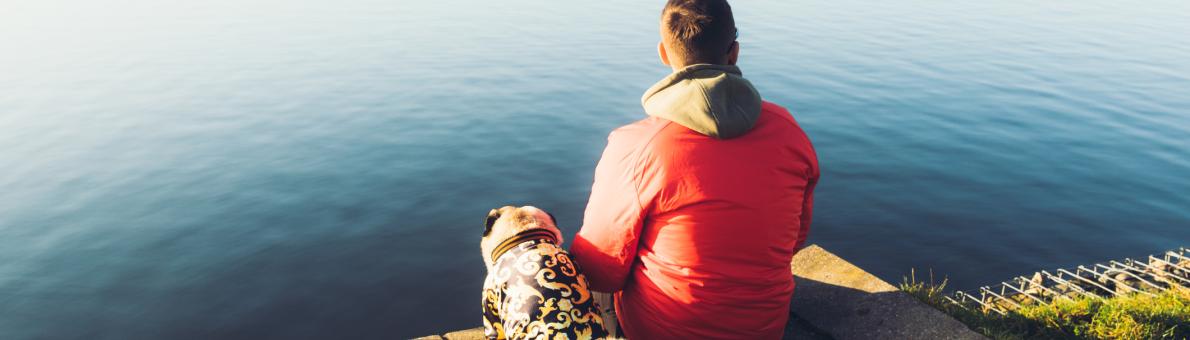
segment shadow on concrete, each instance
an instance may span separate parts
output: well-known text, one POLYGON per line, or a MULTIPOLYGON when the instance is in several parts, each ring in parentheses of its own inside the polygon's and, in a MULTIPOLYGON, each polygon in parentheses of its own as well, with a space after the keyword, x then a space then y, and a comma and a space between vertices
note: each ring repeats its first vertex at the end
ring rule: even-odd
POLYGON ((789 318, 785 327, 784 334, 782 340, 829 340, 834 339, 825 332, 819 329, 805 320, 793 313, 790 313, 789 318))
POLYGON ((882 290, 869 291, 843 286, 795 275, 797 285, 791 305, 791 313, 825 338, 846 339, 985 339, 980 335, 973 332, 960 322, 899 290, 882 290))

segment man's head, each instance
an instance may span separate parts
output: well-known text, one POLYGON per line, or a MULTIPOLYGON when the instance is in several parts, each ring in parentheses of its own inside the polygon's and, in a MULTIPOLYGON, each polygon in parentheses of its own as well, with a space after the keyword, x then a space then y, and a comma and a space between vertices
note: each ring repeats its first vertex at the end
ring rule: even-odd
POLYGON ((719 64, 734 65, 738 58, 739 46, 736 41, 737 33, 731 9, 726 0, 669 0, 663 10, 660 22, 661 41, 658 45, 659 55, 663 63, 677 70, 693 64, 719 64))

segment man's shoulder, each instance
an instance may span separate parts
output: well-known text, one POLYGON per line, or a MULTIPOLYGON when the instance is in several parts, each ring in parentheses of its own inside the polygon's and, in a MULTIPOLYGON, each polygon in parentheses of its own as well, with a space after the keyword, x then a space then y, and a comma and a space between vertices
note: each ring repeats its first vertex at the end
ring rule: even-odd
POLYGON ((637 137, 653 133, 660 130, 670 123, 670 121, 660 118, 652 116, 649 116, 645 118, 619 127, 613 130, 610 135, 616 137, 637 137))
MULTIPOLYGON (((614 129, 608 136, 609 146, 639 150, 655 147, 658 142, 664 144, 679 140, 678 136, 691 136, 695 139, 702 139, 702 135, 664 118, 649 116, 645 118, 614 129)), ((791 132, 797 134, 803 133, 800 127, 788 109, 775 103, 767 101, 762 101, 761 111, 759 120, 769 124, 779 126, 781 130, 793 130, 791 132)))
POLYGON ((789 110, 775 103, 764 101, 762 106, 761 121, 767 121, 769 126, 778 135, 787 137, 792 136, 794 141, 807 147, 812 148, 810 140, 806 133, 799 124, 789 110))
POLYGON ((633 147, 637 148, 646 146, 652 140, 672 122, 661 118, 649 116, 648 117, 626 125, 617 128, 610 133, 608 137, 609 146, 616 145, 626 147, 633 147))
POLYGON ((789 110, 782 106, 768 101, 762 101, 761 114, 765 116, 777 117, 779 120, 797 127, 798 125, 792 114, 791 114, 789 110))

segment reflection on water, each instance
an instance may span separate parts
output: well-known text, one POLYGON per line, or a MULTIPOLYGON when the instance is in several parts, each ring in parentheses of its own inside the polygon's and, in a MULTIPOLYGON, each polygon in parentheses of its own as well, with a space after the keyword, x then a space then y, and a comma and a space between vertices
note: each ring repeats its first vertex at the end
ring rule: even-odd
MULTIPOLYGON (((655 58, 657 4, 620 0, 568 5, 543 1, 209 1, 167 4, 136 0, 115 3, 26 2, 0 12, 0 201, 0 338, 397 338, 478 325, 482 264, 478 249, 481 216, 503 204, 534 204, 555 212, 567 233, 577 231, 595 163, 610 129, 643 117, 638 96, 667 71, 655 58)), ((891 281, 914 267, 947 274, 958 288, 968 288, 1038 269, 1155 252, 1190 241, 1190 69, 1190 14, 1184 1, 1157 1, 1138 6, 1113 1, 949 3, 907 0, 889 3, 748 1, 735 4, 743 46, 742 67, 767 99, 789 106, 817 145, 824 171, 811 239, 891 281)))

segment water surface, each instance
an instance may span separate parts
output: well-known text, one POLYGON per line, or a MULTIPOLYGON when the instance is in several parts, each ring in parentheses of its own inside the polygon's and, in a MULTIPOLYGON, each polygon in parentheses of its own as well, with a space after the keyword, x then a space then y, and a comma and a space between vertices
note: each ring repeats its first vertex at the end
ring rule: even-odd
MULTIPOLYGON (((534 204, 556 213, 567 234, 578 230, 596 161, 610 130, 643 117, 640 94, 669 71, 655 59, 659 3, 621 0, 567 4, 551 1, 217 1, 168 2, 135 0, 103 2, 38 1, 9 4, 0 14, 0 327, 1 339, 328 338, 393 339, 479 325, 479 292, 484 271, 477 242, 486 210, 506 204, 534 204)), ((789 107, 817 146, 823 171, 810 239, 892 282, 914 267, 950 276, 952 287, 968 289, 1037 270, 1162 251, 1190 242, 1190 43, 1190 5, 1177 1, 984 2, 907 1, 736 1, 742 48, 741 67, 766 99, 789 107)))

